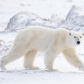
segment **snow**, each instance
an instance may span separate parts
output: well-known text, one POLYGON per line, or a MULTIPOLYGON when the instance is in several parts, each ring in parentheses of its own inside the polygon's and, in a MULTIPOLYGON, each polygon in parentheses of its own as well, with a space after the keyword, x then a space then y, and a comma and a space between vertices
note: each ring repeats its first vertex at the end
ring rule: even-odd
MULTIPOLYGON (((38 25, 56 29, 56 28, 63 27, 69 30, 71 30, 79 32, 84 32, 84 4, 84 0, 0 0, 0 39, 0 57, 6 54, 8 50, 9 50, 16 35, 18 30, 22 29, 23 28, 27 28, 27 26, 31 26, 38 25), (3 31, 4 30, 6 31, 3 31)), ((54 64, 54 68, 58 70, 56 71, 50 71, 46 70, 44 63, 44 54, 46 53, 39 52, 35 61, 34 65, 39 67, 41 69, 35 70, 25 70, 23 67, 23 57, 22 57, 11 63, 6 66, 8 70, 6 71, 0 71, 0 84, 29 84, 27 83, 32 84, 57 84, 84 84, 84 72, 77 69, 70 65, 65 59, 61 53, 56 59, 54 64)), ((84 62, 84 40, 81 45, 78 47, 77 48, 77 52, 80 59, 84 62)))
POLYGON ((66 73, 52 72, 38 71, 32 71, 34 70, 30 71, 26 71, 22 70, 23 71, 10 71, 2 72, 0 75, 2 75, 1 81, 2 82, 4 83, 2 84, 14 84, 12 83, 17 84, 24 84, 22 83, 29 84, 27 83, 32 84, 52 84, 50 83, 54 84, 58 83, 56 84, 67 84, 68 81, 68 84, 76 84, 74 83, 79 84, 83 84, 83 82, 82 82, 84 78, 83 74, 82 76, 83 73, 78 73, 78 76, 77 73, 66 73), (11 74, 14 72, 14 73, 12 76, 11 74), (4 73, 6 75, 3 76, 4 73), (6 83, 4 81, 5 79, 6 83), (77 82, 78 79, 79 82, 77 82), (73 79, 75 80, 72 80, 73 79), (8 81, 9 80, 11 81, 8 81))

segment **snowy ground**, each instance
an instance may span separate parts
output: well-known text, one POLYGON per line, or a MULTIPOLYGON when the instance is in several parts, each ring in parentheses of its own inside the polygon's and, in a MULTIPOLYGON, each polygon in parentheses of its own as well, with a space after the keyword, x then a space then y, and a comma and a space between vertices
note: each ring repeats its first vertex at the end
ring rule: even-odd
MULTIPOLYGON (((31 24, 32 25, 38 23, 42 25, 43 26, 52 26, 49 28, 56 27, 56 28, 61 26, 70 30, 76 30, 74 31, 84 32, 84 27, 83 22, 84 13, 81 14, 81 10, 75 8, 74 10, 73 10, 69 13, 70 10, 71 10, 73 4, 74 6, 81 7, 84 11, 84 1, 82 0, 0 0, 0 31, 4 30, 7 27, 8 23, 11 23, 8 25, 11 25, 11 28, 19 25, 23 23, 21 23, 21 21, 24 22, 26 19, 25 14, 24 16, 21 20, 18 16, 16 19, 13 16, 19 12, 23 11, 27 11, 36 14, 36 15, 29 14, 31 15, 30 19, 32 19, 31 24), (12 16, 13 17, 15 21, 11 20, 12 16), (68 16, 67 15, 68 13, 70 14, 68 16), (14 21, 13 22, 9 22, 10 21, 14 21), (15 24, 11 24, 14 22, 15 24), (67 19, 68 19, 69 20, 64 20, 67 19), (69 27, 69 28, 66 27, 70 26, 69 27), (67 17, 66 19, 66 15, 67 17), (36 16, 37 15, 39 16, 36 16), (62 21, 63 20, 65 21, 62 21)), ((54 69, 55 68, 59 70, 56 72, 55 71, 51 72, 46 70, 45 67, 43 60, 44 56, 44 53, 40 53, 42 52, 38 53, 37 57, 34 64, 40 68, 39 70, 25 70, 23 67, 23 57, 17 60, 6 66, 8 70, 6 71, 0 71, 0 84, 84 84, 84 72, 82 71, 80 71, 69 64, 67 62, 64 58, 62 54, 59 55, 56 60, 54 65, 54 69)), ((10 48, 17 32, 12 31, 10 32, 6 32, 0 33, 0 57, 7 53, 7 52, 10 48)), ((80 59, 84 62, 84 42, 77 48, 77 52, 80 59)), ((26 18, 29 19, 29 18, 30 17, 26 18)), ((26 25, 29 26, 31 25, 26 25)), ((20 25, 22 26, 24 25, 20 25)))

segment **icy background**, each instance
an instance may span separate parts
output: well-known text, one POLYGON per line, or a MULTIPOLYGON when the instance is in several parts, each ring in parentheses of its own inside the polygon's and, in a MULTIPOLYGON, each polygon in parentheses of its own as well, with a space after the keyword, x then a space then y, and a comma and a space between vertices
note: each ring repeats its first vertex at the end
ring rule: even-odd
MULTIPOLYGON (((46 27, 51 28, 58 29, 56 28, 62 27, 66 29, 75 31, 80 32, 84 32, 84 0, 0 0, 0 57, 6 54, 8 50, 9 50, 16 35, 18 30, 26 28, 29 26, 33 26, 37 25, 46 27)), ((57 84, 84 84, 84 72, 82 71, 80 71, 69 64, 67 62, 61 53, 56 59, 54 66, 54 68, 58 69, 58 72, 51 72, 45 69, 45 66, 43 61, 44 55, 45 54, 40 52, 38 54, 34 64, 35 66, 39 66, 40 69, 38 70, 25 70, 23 67, 23 57, 17 60, 6 66, 8 70, 6 71, 0 71, 0 84, 57 84)), ((84 62, 84 42, 77 48, 77 52, 80 59, 84 62)))

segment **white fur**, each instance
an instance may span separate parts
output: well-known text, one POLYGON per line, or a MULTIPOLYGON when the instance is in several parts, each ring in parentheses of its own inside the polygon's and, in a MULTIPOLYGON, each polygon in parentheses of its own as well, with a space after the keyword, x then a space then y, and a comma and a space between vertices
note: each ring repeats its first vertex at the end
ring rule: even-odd
POLYGON ((0 66, 2 70, 3 70, 7 69, 4 67, 9 63, 19 58, 24 55, 24 67, 27 68, 31 69, 34 68, 38 68, 33 66, 34 60, 38 51, 42 51, 45 52, 44 62, 46 67, 48 68, 46 69, 53 70, 53 64, 56 57, 57 57, 62 51, 67 61, 71 64, 76 67, 84 70, 84 66, 83 64, 78 57, 76 53, 75 48, 76 47, 78 46, 77 41, 83 42, 82 41, 83 35, 79 33, 71 31, 69 31, 65 29, 61 28, 57 29, 52 29, 46 28, 39 26, 35 26, 25 29, 20 30, 17 35, 10 50, 6 55, 1 58, 0 62, 0 66), (76 36, 76 38, 73 37, 76 36), (81 36, 82 38, 79 37, 81 36))

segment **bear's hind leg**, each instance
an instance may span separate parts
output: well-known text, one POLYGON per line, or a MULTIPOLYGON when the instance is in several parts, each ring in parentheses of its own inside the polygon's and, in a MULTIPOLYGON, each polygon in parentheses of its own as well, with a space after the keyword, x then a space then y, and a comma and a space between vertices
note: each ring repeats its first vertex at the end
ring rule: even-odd
POLYGON ((5 66, 10 63, 17 59, 18 59, 22 56, 27 52, 27 49, 23 47, 22 48, 19 44, 18 46, 13 45, 10 50, 6 55, 1 57, 0 62, 0 66, 1 70, 6 70, 5 66))
POLYGON ((75 67, 81 69, 79 70, 84 70, 84 65, 80 59, 79 58, 76 52, 75 48, 70 48, 65 50, 64 49, 63 54, 68 62, 75 67))
POLYGON ((35 57, 36 59, 37 51, 30 50, 32 51, 29 51, 25 54, 24 59, 24 68, 29 69, 38 69, 38 67, 36 67, 32 64, 34 64, 35 57))
POLYGON ((1 57, 0 62, 0 66, 1 70, 6 70, 5 66, 10 63, 16 60, 17 59, 18 59, 22 56, 24 55, 20 53, 22 52, 18 52, 12 53, 14 52, 10 52, 5 55, 6 56, 1 57))

